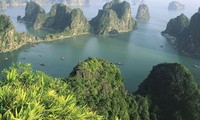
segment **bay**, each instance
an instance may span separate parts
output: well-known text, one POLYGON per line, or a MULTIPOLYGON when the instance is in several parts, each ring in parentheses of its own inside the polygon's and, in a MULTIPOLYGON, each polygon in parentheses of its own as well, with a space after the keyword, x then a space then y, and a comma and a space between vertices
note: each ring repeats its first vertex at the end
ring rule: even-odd
MULTIPOLYGON (((193 68, 193 65, 200 65, 200 60, 198 59, 186 56, 180 53, 162 36, 161 36, 160 32, 164 30, 169 20, 183 13, 189 17, 197 11, 198 7, 197 5, 188 5, 184 11, 167 11, 167 2, 162 3, 158 1, 156 5, 151 2, 147 1, 146 2, 149 6, 151 14, 151 19, 148 21, 138 21, 138 28, 135 30, 127 33, 123 33, 118 36, 114 37, 103 37, 96 35, 91 34, 49 42, 38 43, 33 45, 26 45, 19 49, 12 52, 4 53, 0 54, 0 71, 12 65, 12 63, 22 62, 23 63, 31 63, 34 70, 40 70, 55 77, 67 77, 69 74, 78 63, 79 62, 84 60, 89 57, 96 57, 105 59, 111 62, 120 62, 124 65, 118 66, 121 70, 125 80, 125 86, 128 91, 135 91, 140 83, 147 77, 152 67, 160 63, 167 62, 177 62, 183 64, 190 69, 193 74, 198 82, 200 83, 200 69, 193 68), (40 64, 45 64, 45 66, 41 66, 40 64), (6 57, 9 60, 5 60, 6 57), (64 57, 64 60, 60 59, 64 57)), ((18 32, 27 32, 33 35, 38 33, 32 29, 27 28, 25 24, 21 23, 18 23, 16 19, 18 15, 24 16, 24 12, 25 6, 21 6, 19 7, 10 7, 5 11, 1 11, 0 14, 4 14, 9 15, 15 27, 18 32)), ((99 9, 103 6, 103 2, 94 2, 88 6, 72 6, 73 8, 80 7, 84 12, 89 21, 91 19, 97 14, 99 9)), ((132 5, 133 16, 135 17, 138 5, 132 5)), ((49 12, 50 6, 44 6, 45 10, 49 12)))

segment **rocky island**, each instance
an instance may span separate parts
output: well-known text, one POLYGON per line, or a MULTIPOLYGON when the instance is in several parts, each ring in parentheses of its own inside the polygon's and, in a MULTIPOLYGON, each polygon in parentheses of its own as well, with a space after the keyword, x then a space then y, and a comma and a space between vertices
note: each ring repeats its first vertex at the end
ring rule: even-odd
MULTIPOLYGON (((59 36, 62 37, 68 37, 85 34, 89 34, 90 32, 90 27, 89 23, 83 13, 81 9, 77 8, 75 9, 71 9, 62 4, 55 4, 51 9, 49 15, 41 28, 44 29, 52 29, 59 32, 60 33, 56 34, 57 37, 56 38, 59 36)), ((50 35, 53 37, 54 36, 55 38, 55 35, 50 35)))
POLYGON ((185 5, 180 3, 177 1, 173 1, 169 3, 168 10, 184 10, 185 9, 185 5))
POLYGON ((9 17, 5 15, 0 15, 0 52, 5 52, 13 50, 18 48, 25 44, 35 42, 37 41, 37 37, 35 38, 34 38, 30 36, 26 33, 17 33, 9 17))
POLYGON ((23 21, 27 23, 31 23, 31 27, 32 27, 35 29, 42 29, 54 31, 57 34, 53 34, 46 36, 45 40, 48 40, 56 38, 57 39, 61 38, 74 36, 78 35, 87 34, 90 32, 90 27, 89 23, 86 18, 83 14, 82 10, 78 8, 74 9, 72 9, 63 4, 60 4, 58 3, 52 6, 50 11, 49 13, 45 13, 44 9, 42 9, 37 3, 30 1, 32 2, 28 2, 25 11, 25 16, 19 21, 23 21))
POLYGON ((121 32, 127 32, 133 30, 136 26, 136 21, 132 18, 131 13, 130 5, 129 3, 124 1, 122 3, 118 0, 112 0, 112 1, 105 4, 102 11, 100 9, 98 15, 89 22, 88 22, 81 9, 72 9, 68 7, 63 4, 57 4, 53 5, 49 13, 45 13, 45 12, 37 3, 33 2, 28 2, 25 11, 25 15, 21 20, 19 15, 18 20, 20 21, 24 21, 27 23, 31 23, 31 27, 35 29, 41 29, 54 31, 57 33, 55 34, 51 34, 47 36, 46 36, 45 40, 56 39, 68 37, 85 34, 93 33, 106 36, 111 36, 119 34, 121 32))
POLYGON ((168 23, 166 28, 165 31, 162 32, 162 35, 168 38, 169 38, 170 42, 174 45, 176 46, 178 43, 177 44, 178 40, 177 39, 182 36, 182 33, 188 28, 190 21, 188 17, 183 14, 180 14, 182 15, 176 17, 176 18, 171 19, 168 23))
POLYGON ((20 20, 19 18, 19 20, 24 22, 29 23, 32 25, 30 26, 34 26, 35 22, 37 18, 37 16, 38 18, 40 14, 45 14, 45 10, 44 9, 40 7, 41 6, 36 3, 32 1, 31 1, 29 2, 28 2, 25 8, 25 16, 20 20))
POLYGON ((129 3, 125 1, 121 3, 120 0, 112 0, 112 1, 107 3, 103 6, 103 10, 99 10, 98 15, 90 21, 91 26, 92 28, 92 32, 96 34, 107 36, 111 36, 119 34, 121 32, 127 32, 133 30, 136 26, 136 22, 133 18, 131 14, 131 8, 129 3))
POLYGON ((200 35, 199 36, 200 27, 199 23, 200 19, 200 13, 198 12, 191 17, 191 19, 187 18, 186 16, 182 14, 176 18, 172 19, 168 22, 166 30, 162 32, 162 36, 163 35, 169 39, 171 43, 175 45, 180 51, 188 55, 191 55, 200 57, 200 39, 199 41, 200 35))
POLYGON ((136 19, 145 20, 149 20, 150 16, 149 10, 147 5, 146 4, 143 4, 139 5, 137 12, 136 19))
POLYGON ((54 34, 49 34, 45 36, 42 40, 38 37, 31 37, 26 33, 19 34, 15 30, 8 16, 3 15, 1 21, 2 26, 7 26, 12 26, 6 29, 2 28, 2 34, 1 38, 2 38, 1 48, 0 52, 4 52, 9 51, 16 49, 25 44, 34 42, 49 41, 80 35, 93 33, 106 36, 113 36, 118 34, 121 32, 127 32, 133 30, 136 26, 136 21, 131 17, 131 13, 130 4, 127 2, 121 2, 117 0, 113 0, 105 4, 102 10, 99 11, 98 15, 89 22, 88 22, 81 9, 77 8, 76 9, 72 9, 68 7, 63 4, 58 3, 53 5, 49 13, 46 13, 44 9, 42 8, 36 3, 32 1, 28 2, 25 9, 25 17, 17 16, 17 20, 21 22, 25 22, 29 26, 35 29, 50 31, 54 31, 54 34), (6 22, 4 18, 9 21, 6 22), (6 24, 4 25, 4 21, 6 24), (6 25, 8 23, 10 25, 6 25))

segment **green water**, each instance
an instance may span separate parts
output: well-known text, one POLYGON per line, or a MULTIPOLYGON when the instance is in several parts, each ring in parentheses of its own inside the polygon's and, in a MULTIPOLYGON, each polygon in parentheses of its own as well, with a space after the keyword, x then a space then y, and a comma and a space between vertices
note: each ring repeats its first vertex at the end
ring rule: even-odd
MULTIPOLYGON (((164 30, 169 19, 175 17, 181 13, 180 11, 174 12, 167 11, 165 7, 160 7, 153 5, 151 5, 155 7, 150 9, 152 12, 150 21, 146 22, 138 21, 138 29, 128 33, 123 33, 116 37, 102 37, 95 35, 85 35, 72 38, 65 39, 52 42, 46 42, 42 43, 34 44, 34 47, 30 45, 25 46, 13 52, 5 53, 0 54, 0 70, 9 67, 13 63, 19 62, 26 63, 31 63, 34 70, 40 70, 53 76, 58 77, 67 77, 72 70, 79 61, 82 61, 89 57, 94 57, 103 58, 111 62, 120 62, 124 64, 118 68, 120 68, 125 79, 124 83, 127 90, 132 91, 136 90, 138 86, 147 76, 154 65, 165 62, 175 62, 182 63, 190 69, 197 80, 200 81, 200 69, 195 69, 192 65, 196 64, 200 66, 200 60, 182 55, 175 49, 169 44, 165 38, 161 36, 160 32, 164 30), (163 9, 162 10, 167 13, 163 15, 159 10, 163 9), (45 64, 45 67, 39 65, 41 64, 45 64), (62 62, 61 57, 65 57, 62 62), (4 60, 7 56, 8 60, 4 60)), ((17 15, 24 15, 24 6, 21 7, 10 8, 6 11, 0 12, 2 14, 6 14, 10 16, 16 28, 19 32, 27 31, 32 34, 35 34, 31 29, 27 29, 25 25, 21 23, 17 23, 16 20, 17 15)), ((84 11, 90 20, 92 13, 93 17, 98 11, 94 12, 94 13, 90 11, 93 9, 91 6, 83 7, 84 11)), ((182 11, 191 16, 193 12, 196 12, 194 7, 194 11, 182 11)), ((45 8, 48 10, 50 8, 49 6, 45 8)), ((137 9, 133 8, 131 9, 134 11, 137 9)), ((133 12, 133 16, 136 14, 133 12)))

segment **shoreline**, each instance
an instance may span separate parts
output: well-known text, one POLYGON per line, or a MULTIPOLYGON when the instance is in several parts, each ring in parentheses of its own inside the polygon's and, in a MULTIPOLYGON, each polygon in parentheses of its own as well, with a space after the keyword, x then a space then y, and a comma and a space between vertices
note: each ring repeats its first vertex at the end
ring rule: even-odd
POLYGON ((166 33, 161 32, 161 35, 165 37, 167 40, 168 41, 172 44, 174 48, 178 50, 178 51, 184 55, 196 58, 200 59, 198 58, 200 58, 200 54, 196 53, 192 54, 187 52, 182 49, 178 49, 176 41, 177 41, 177 38, 166 33))
POLYGON ((177 38, 173 36, 172 36, 169 34, 162 32, 161 31, 161 35, 165 37, 176 49, 177 47, 177 42, 176 44, 177 38))
MULTIPOLYGON (((98 34, 95 34, 90 31, 91 32, 80 33, 82 34, 68 35, 64 35, 66 34, 62 32, 53 34, 48 34, 43 38, 36 36, 29 34, 31 33, 25 32, 26 33, 30 36, 31 39, 32 37, 33 41, 29 42, 31 41, 28 41, 19 45, 18 45, 11 49, 4 50, 0 50, 0 53, 5 53, 14 51, 22 47, 22 46, 30 44, 30 45, 36 43, 46 42, 50 42, 60 40, 62 39, 75 37, 83 35, 87 35, 92 34, 96 35, 98 34)), ((137 29, 137 27, 132 29, 127 30, 123 30, 119 31, 119 34, 118 35, 122 33, 130 32, 136 29, 137 29)), ((19 22, 24 23, 32 24, 30 23, 32 22, 28 22, 20 20, 19 22)), ((44 30, 48 32, 49 33, 47 30, 49 29, 42 28, 41 30, 44 30)), ((110 37, 114 37, 115 35, 113 36, 107 36, 110 37)), ((22 33, 17 33, 20 34, 22 33)), ((100 36, 101 36, 101 35, 97 35, 100 36)))
MULTIPOLYGON (((0 51, 0 55, 2 53, 6 53, 14 51, 26 45, 30 45, 35 43, 50 42, 60 40, 67 38, 70 38, 79 36, 84 35, 88 35, 92 33, 84 33, 82 34, 72 35, 57 37, 59 38, 54 38, 50 39, 52 38, 47 39, 43 38, 44 39, 40 38, 36 41, 32 41, 32 42, 29 41, 24 43, 17 46, 15 46, 15 48, 4 50, 0 51)), ((33 37, 38 37, 36 36, 30 36, 33 37)))

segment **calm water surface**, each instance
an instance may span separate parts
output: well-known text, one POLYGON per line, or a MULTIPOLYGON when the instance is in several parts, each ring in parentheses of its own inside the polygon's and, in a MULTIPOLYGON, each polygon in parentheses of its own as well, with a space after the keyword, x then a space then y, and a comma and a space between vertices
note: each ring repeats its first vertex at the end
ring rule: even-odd
MULTIPOLYGON (((125 85, 127 90, 132 91, 136 90, 138 86, 147 76, 154 65, 165 62, 175 62, 182 63, 190 69, 197 80, 200 81, 200 69, 196 69, 191 66, 195 64, 200 65, 200 60, 182 55, 175 49, 169 44, 165 38, 161 36, 160 32, 164 30, 168 21, 173 18, 182 13, 186 14, 189 17, 197 11, 198 6, 187 6, 185 11, 168 11, 167 8, 168 3, 164 3, 154 4, 146 2, 148 3, 151 14, 151 19, 148 21, 138 21, 138 29, 128 33, 123 33, 116 37, 102 37, 95 35, 85 35, 72 38, 64 39, 52 42, 46 42, 42 43, 34 44, 35 48, 29 45, 24 46, 17 50, 12 52, 0 54, 0 70, 9 67, 13 63, 19 62, 26 63, 31 63, 34 70, 40 70, 53 76, 58 77, 67 77, 72 70, 79 61, 82 61, 89 57, 94 57, 103 58, 111 62, 120 62, 124 64, 123 66, 119 66, 125 79, 125 85), (45 67, 40 66, 40 64, 44 63, 45 67), (3 60, 6 56, 9 60, 3 60), (62 62, 61 57, 65 57, 62 62), (25 53, 24 50, 30 51, 25 53)), ((31 29, 27 29, 25 25, 16 21, 16 17, 19 15, 24 16, 24 12, 25 6, 19 7, 13 7, 9 8, 5 11, 1 11, 0 14, 5 14, 9 15, 13 22, 15 27, 18 32, 28 32, 33 35, 37 33, 31 29)), ((97 6, 79 6, 84 12, 88 19, 89 20, 97 14, 98 10, 102 7, 102 3, 96 3, 97 6)), ((135 16, 137 10, 137 6, 132 6, 133 16, 135 16)), ((45 10, 49 12, 50 6, 44 6, 45 10)), ((74 8, 78 6, 72 6, 74 8)))

